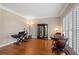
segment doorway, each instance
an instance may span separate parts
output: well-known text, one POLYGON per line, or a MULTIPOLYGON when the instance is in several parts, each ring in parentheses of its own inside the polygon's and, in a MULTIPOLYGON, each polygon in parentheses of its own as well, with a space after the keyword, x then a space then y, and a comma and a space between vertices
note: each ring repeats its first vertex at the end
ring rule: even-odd
POLYGON ((48 37, 48 24, 37 24, 37 38, 40 39, 47 39, 48 37))

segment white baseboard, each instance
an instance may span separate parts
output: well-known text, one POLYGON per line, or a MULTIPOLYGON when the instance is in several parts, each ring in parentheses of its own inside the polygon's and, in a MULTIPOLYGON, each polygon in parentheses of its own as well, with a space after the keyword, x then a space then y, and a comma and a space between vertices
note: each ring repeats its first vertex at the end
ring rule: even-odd
POLYGON ((3 47, 13 43, 17 41, 13 41, 5 44, 0 45, 0 47, 3 47))
POLYGON ((32 38, 37 38, 37 36, 32 36, 32 38))

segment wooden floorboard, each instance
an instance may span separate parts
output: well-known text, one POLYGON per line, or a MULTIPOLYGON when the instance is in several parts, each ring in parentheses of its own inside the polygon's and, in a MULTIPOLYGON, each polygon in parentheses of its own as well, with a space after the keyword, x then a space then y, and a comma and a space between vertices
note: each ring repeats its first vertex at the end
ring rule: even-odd
POLYGON ((31 39, 26 42, 23 42, 19 45, 11 44, 4 47, 1 47, 0 50, 0 54, 3 55, 55 55, 55 51, 53 51, 53 54, 51 49, 52 45, 52 40, 48 40, 36 39, 31 39))

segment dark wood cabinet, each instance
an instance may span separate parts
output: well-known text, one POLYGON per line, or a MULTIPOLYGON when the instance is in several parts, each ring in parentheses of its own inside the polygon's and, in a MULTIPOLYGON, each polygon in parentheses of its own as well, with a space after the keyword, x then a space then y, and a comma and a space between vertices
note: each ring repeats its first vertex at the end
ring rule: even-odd
POLYGON ((37 38, 40 39, 47 39, 48 37, 48 24, 37 24, 38 29, 37 32, 37 38))

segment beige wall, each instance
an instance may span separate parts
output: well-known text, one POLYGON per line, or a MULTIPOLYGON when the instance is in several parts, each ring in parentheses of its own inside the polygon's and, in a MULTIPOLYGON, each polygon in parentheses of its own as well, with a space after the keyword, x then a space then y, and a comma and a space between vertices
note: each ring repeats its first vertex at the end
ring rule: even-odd
MULTIPOLYGON (((5 10, 5 9, 0 8, 0 46, 3 45, 7 44, 8 43, 16 41, 17 40, 13 38, 9 35, 16 34, 20 31, 24 30, 25 27, 28 31, 28 26, 25 24, 29 21, 24 18, 20 16, 17 16, 17 15, 5 10)), ((31 21, 34 22, 34 23, 31 28, 31 32, 33 36, 33 38, 36 38, 37 36, 37 24, 44 24, 42 23, 48 24, 48 35, 49 39, 52 33, 53 35, 55 32, 55 28, 59 28, 60 33, 61 32, 61 28, 60 23, 61 23, 59 18, 47 17, 49 18, 45 18, 35 19, 31 21)))
POLYGON ((61 32, 63 32, 63 18, 73 9, 77 6, 79 5, 79 4, 75 3, 70 3, 63 12, 60 18, 60 22, 61 20, 60 24, 61 28, 61 32))
POLYGON ((23 30, 25 26, 24 22, 21 21, 25 19, 21 17, 11 13, 3 9, 0 9, 0 45, 6 44, 17 40, 12 38, 11 39, 10 35, 15 34, 19 33, 18 32, 23 30))
POLYGON ((55 32, 55 28, 59 28, 59 32, 61 32, 60 23, 60 19, 58 17, 54 18, 53 17, 49 17, 47 18, 41 18, 33 20, 30 20, 35 24, 32 25, 31 30, 33 37, 36 38, 37 36, 37 24, 48 24, 48 36, 50 39, 51 34, 55 34, 56 30, 55 32))

